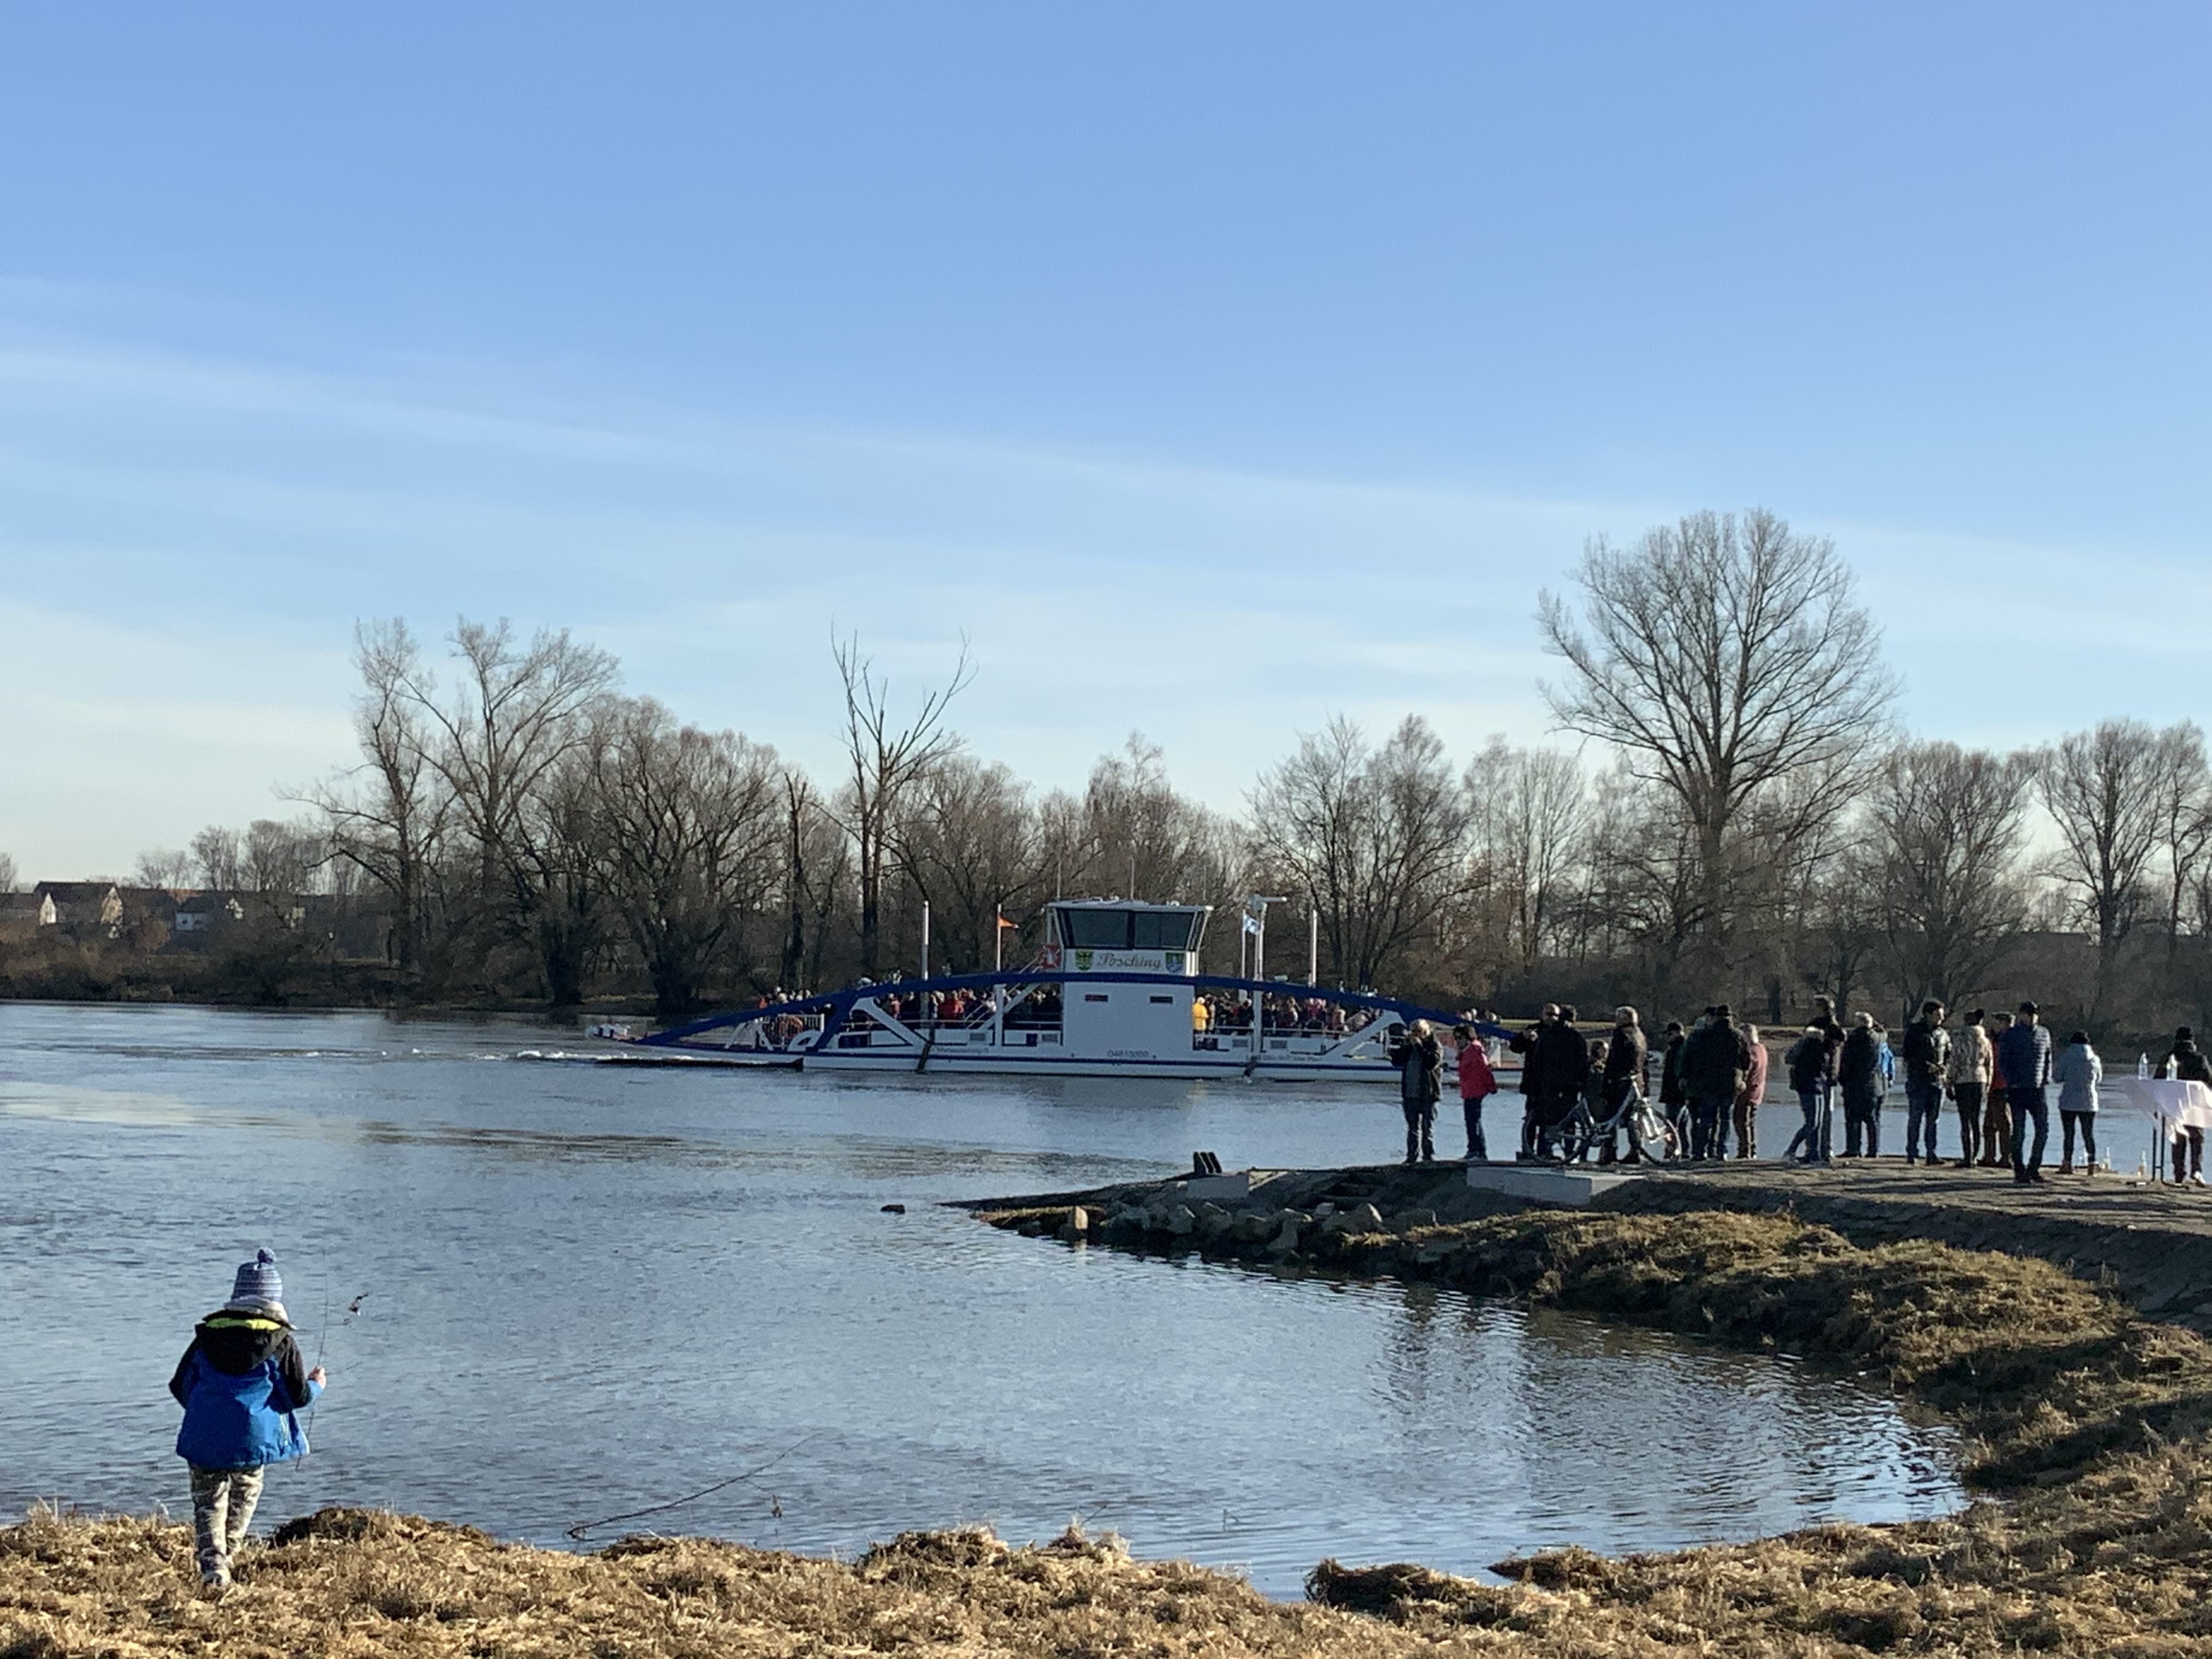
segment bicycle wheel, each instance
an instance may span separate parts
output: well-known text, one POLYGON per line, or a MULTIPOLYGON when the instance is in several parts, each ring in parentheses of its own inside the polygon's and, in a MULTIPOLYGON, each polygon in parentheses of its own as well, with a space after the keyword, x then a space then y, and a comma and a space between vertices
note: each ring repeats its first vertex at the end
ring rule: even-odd
POLYGON ((1578 1103, 1559 1127, 1559 1134, 1563 1158, 1569 1164, 1577 1164, 1583 1161, 1593 1143, 1595 1126, 1585 1107, 1578 1103))
POLYGON ((1644 1158, 1652 1162, 1672 1162, 1683 1157, 1683 1149, 1676 1129, 1671 1122, 1656 1114, 1647 1112, 1638 1121, 1638 1132, 1644 1158))

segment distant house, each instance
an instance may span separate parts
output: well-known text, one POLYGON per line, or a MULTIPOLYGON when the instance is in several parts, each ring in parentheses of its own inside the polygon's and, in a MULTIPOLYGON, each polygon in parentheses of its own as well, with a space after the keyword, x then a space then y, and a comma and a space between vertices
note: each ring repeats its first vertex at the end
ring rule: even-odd
POLYGON ((176 903, 170 924, 171 948, 190 951, 207 950, 245 919, 246 910, 241 899, 234 894, 212 891, 186 892, 176 903))
POLYGON ((119 939, 123 927, 125 907, 119 889, 112 882, 42 882, 33 890, 33 896, 40 901, 40 927, 55 928, 64 936, 81 940, 119 939))

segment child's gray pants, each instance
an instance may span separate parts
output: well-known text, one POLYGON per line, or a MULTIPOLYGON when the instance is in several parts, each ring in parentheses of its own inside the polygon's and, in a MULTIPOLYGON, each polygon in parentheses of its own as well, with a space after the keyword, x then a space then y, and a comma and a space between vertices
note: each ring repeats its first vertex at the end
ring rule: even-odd
POLYGON ((193 1510, 197 1563, 204 1580, 228 1580, 230 1558, 241 1547, 263 1490, 264 1469, 259 1467, 220 1470, 188 1464, 193 1510))

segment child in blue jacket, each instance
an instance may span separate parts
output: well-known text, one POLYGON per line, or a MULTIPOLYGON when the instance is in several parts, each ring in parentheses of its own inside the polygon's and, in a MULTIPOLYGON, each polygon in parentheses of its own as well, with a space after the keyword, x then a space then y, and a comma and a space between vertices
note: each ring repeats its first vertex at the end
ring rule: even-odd
POLYGON ((204 1586, 219 1592, 230 1584, 230 1559, 241 1546, 262 1491, 264 1466, 302 1457, 309 1448, 294 1413, 313 1402, 325 1382, 323 1368, 306 1369, 281 1298, 281 1279, 270 1252, 260 1250, 254 1260, 238 1267, 230 1301, 200 1323, 168 1386, 185 1413, 175 1449, 187 1462, 194 1515, 197 1559, 204 1586))

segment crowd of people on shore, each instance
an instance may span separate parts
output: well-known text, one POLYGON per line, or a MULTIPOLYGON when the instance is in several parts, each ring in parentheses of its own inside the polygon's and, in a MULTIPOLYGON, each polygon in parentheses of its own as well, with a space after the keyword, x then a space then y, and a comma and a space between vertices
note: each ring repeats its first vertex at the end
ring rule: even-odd
MULTIPOLYGON (((1884 1108, 1900 1079, 1905 1095, 1904 1162, 1938 1166, 1938 1129, 1948 1113, 1955 1113, 1961 1146, 1953 1168, 2007 1170, 2018 1185, 2042 1183, 2055 1096, 2062 1144, 2058 1175, 2098 1170, 2097 1118, 2104 1064, 2085 1030, 2057 1042, 2033 1000, 2008 1013, 1968 1010, 1953 1029, 1942 1002, 1928 1000, 1892 1046, 1889 1032, 1865 1011, 1840 1021, 1829 998, 1819 997, 1809 1020, 1778 1060, 1803 1117, 1782 1158, 1805 1165, 1881 1157, 1884 1108), (1840 1113, 1843 1146, 1833 1144, 1840 1113)), ((1656 1045, 1648 1040, 1636 1008, 1616 1007, 1608 1035, 1585 1038, 1572 1006, 1549 1004, 1503 1046, 1521 1059, 1522 1120, 1516 1162, 1556 1160, 1565 1125, 1574 1120, 1603 1164, 1661 1156, 1698 1162, 1757 1157, 1758 1109, 1769 1092, 1769 1041, 1725 1004, 1710 1006, 1689 1026, 1669 1021, 1656 1045), (1658 1124, 1668 1146, 1645 1148, 1654 1119, 1637 1109, 1656 1099, 1658 1124)), ((1443 1042, 1425 1021, 1414 1021, 1397 1054, 1407 1128, 1406 1162, 1433 1159, 1434 1116, 1443 1087, 1443 1042)), ((1489 1161, 1483 1110, 1500 1089, 1492 1051, 1468 1023, 1451 1032, 1470 1163, 1489 1161)), ((2160 1075, 2212 1086, 2212 1062, 2185 1026, 2177 1030, 2160 1075)), ((2172 1143, 2172 1181, 2203 1186, 2203 1129, 2177 1126, 2172 1143)))

